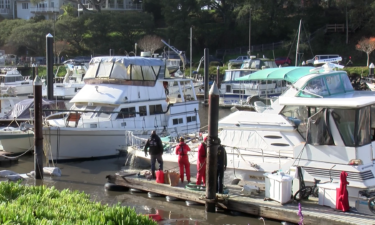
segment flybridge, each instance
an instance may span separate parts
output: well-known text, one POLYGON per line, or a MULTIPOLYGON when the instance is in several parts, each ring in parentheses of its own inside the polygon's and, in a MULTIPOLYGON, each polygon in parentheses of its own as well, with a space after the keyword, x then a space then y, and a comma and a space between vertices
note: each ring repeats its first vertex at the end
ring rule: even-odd
POLYGON ((117 56, 112 57, 97 57, 93 58, 90 62, 89 68, 86 73, 84 78, 85 84, 92 84, 107 83, 144 86, 155 86, 155 81, 159 78, 164 78, 165 72, 165 61, 161 59, 155 58, 135 57, 117 56))

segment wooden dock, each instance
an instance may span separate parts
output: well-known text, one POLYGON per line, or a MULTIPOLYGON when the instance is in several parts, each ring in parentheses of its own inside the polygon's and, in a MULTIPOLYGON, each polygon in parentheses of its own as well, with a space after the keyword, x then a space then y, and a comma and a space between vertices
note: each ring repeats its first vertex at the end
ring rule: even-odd
MULTIPOLYGON (((293 202, 283 205, 275 201, 264 201, 264 192, 258 195, 248 197, 241 194, 242 187, 238 185, 226 185, 229 190, 229 195, 224 195, 218 194, 217 199, 217 206, 226 210, 241 212, 261 217, 294 223, 298 223, 300 219, 298 215, 298 202, 293 202)), ((135 175, 123 177, 127 173, 116 173, 116 175, 109 176, 109 182, 135 189, 141 190, 146 192, 150 192, 203 204, 205 203, 205 192, 185 189, 184 186, 188 183, 180 184, 176 188, 166 184, 161 184, 157 183, 153 180, 148 180, 144 178, 140 178, 135 175)), ((335 210, 325 206, 318 205, 317 198, 301 202, 304 224, 331 224, 362 224, 375 224, 375 216, 350 212, 343 212, 335 210)))

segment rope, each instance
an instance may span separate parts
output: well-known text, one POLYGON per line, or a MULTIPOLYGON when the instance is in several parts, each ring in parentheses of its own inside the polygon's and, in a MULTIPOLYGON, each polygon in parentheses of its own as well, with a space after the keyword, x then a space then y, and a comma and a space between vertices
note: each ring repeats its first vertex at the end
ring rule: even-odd
POLYGON ((6 158, 7 159, 17 159, 24 155, 30 151, 33 150, 34 146, 31 146, 30 148, 23 153, 17 156, 13 157, 11 157, 3 155, 2 157, 6 158))

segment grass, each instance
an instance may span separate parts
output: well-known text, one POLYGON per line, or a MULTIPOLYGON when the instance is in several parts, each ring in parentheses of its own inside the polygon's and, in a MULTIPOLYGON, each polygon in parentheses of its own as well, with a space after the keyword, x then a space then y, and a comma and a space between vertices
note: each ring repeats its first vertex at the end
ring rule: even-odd
POLYGON ((0 224, 74 224, 122 224, 126 225, 130 224, 149 225, 156 225, 156 222, 143 215, 137 215, 134 209, 122 206, 119 203, 113 206, 103 205, 99 202, 90 201, 90 196, 83 192, 73 191, 66 189, 60 192, 53 187, 48 189, 46 186, 24 186, 19 183, 7 182, 0 182, 0 224))

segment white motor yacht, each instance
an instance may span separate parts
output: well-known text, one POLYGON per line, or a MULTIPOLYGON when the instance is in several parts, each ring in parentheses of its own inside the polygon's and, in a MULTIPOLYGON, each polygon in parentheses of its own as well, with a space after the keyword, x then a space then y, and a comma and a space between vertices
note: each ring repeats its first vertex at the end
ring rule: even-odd
POLYGON ((3 95, 17 96, 33 94, 33 81, 31 80, 27 77, 22 76, 20 72, 15 68, 11 68, 4 70, 6 74, 0 74, 0 82, 1 94, 3 95))
POLYGON ((173 136, 177 136, 187 133, 197 132, 201 128, 198 114, 199 106, 195 93, 186 94, 183 87, 185 82, 192 82, 192 79, 178 78, 171 78, 166 68, 166 61, 159 58, 117 56, 93 57, 84 78, 85 86, 69 101, 73 105, 68 112, 60 112, 46 118, 43 129, 44 141, 48 148, 46 154, 50 160, 59 161, 111 157, 118 155, 118 151, 124 143, 124 137, 125 131, 132 131, 136 134, 150 134, 151 130, 156 130, 158 134, 165 133, 173 136), (169 89, 169 82, 173 82, 179 91, 171 93, 169 89))
MULTIPOLYGON (((234 174, 244 180, 264 179, 264 173, 281 170, 292 174, 296 167, 301 167, 305 182, 314 183, 314 178, 326 182, 332 182, 338 184, 340 180, 340 174, 343 170, 348 173, 347 179, 349 183, 348 188, 350 205, 354 206, 356 200, 367 198, 362 193, 374 194, 375 184, 375 93, 368 91, 354 91, 346 72, 333 70, 337 65, 327 64, 321 68, 314 68, 309 71, 289 74, 289 76, 299 76, 296 82, 273 104, 272 109, 266 109, 262 112, 237 111, 219 121, 219 135, 222 144, 226 147, 228 162, 227 169, 233 170, 234 174)), ((171 150, 171 154, 167 153, 162 156, 168 162, 174 162, 177 166, 177 158, 171 150)), ((190 157, 192 164, 197 156, 194 150, 190 157)), ((140 147, 138 158, 144 158, 140 147)), ((192 170, 196 170, 196 165, 191 165, 192 170)))

